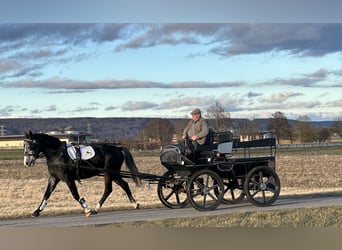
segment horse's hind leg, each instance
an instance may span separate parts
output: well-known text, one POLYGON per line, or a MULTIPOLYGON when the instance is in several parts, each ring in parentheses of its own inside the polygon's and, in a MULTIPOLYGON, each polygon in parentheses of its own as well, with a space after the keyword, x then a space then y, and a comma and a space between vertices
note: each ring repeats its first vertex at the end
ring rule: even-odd
POLYGON ((117 184, 125 191, 130 201, 130 202, 135 204, 135 208, 139 209, 139 203, 137 203, 133 196, 129 187, 128 183, 120 177, 117 178, 116 179, 115 177, 114 182, 117 184))
POLYGON ((96 206, 95 211, 98 212, 101 207, 112 191, 112 181, 115 181, 126 193, 130 201, 131 202, 135 204, 135 208, 139 208, 139 205, 134 198, 131 192, 127 182, 122 179, 120 178, 122 177, 115 176, 115 178, 112 178, 112 176, 108 174, 105 174, 105 189, 102 197, 96 206))
POLYGON ((101 208, 103 204, 111 193, 113 189, 112 188, 112 179, 110 175, 111 174, 105 173, 104 178, 105 186, 103 194, 100 200, 96 206, 95 208, 95 212, 98 212, 100 208, 101 208))
POLYGON ((47 204, 47 201, 56 187, 60 180, 52 176, 50 176, 48 180, 48 182, 47 187, 42 200, 38 208, 32 213, 32 217, 38 217, 42 211, 43 211, 47 204))

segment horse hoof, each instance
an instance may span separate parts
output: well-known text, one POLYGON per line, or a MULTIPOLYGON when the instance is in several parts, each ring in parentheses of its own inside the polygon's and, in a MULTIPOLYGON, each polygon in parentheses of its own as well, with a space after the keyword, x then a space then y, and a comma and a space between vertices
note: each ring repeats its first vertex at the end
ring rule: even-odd
POLYGON ((40 214, 39 211, 36 211, 32 213, 31 216, 32 217, 34 218, 39 217, 40 214))
POLYGON ((98 212, 94 210, 90 210, 90 211, 85 212, 86 217, 90 217, 91 216, 99 214, 98 213, 98 212))
POLYGON ((138 202, 136 205, 136 209, 140 209, 140 204, 138 202))

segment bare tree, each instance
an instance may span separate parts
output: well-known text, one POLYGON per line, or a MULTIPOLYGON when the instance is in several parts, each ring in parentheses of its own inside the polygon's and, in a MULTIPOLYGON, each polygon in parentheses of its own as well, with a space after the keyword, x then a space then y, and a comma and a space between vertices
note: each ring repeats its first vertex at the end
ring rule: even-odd
POLYGON ((152 121, 145 126, 141 133, 141 136, 143 140, 152 141, 161 146, 161 145, 168 144, 171 142, 173 134, 175 130, 175 128, 173 124, 167 119, 157 118, 152 121))
POLYGON ((316 140, 316 138, 313 127, 312 126, 309 122, 310 120, 308 116, 299 116, 295 122, 294 127, 294 133, 299 141, 303 143, 308 143, 312 142, 316 140))
POLYGON ((231 130, 232 125, 231 121, 230 114, 229 112, 225 111, 221 104, 219 102, 215 102, 215 104, 211 106, 208 107, 207 111, 207 115, 208 117, 211 121, 211 125, 216 132, 222 132, 231 130))
POLYGON ((286 116, 282 113, 282 112, 278 111, 271 115, 272 116, 269 120, 269 129, 273 131, 277 138, 279 145, 280 139, 282 139, 291 140, 292 143, 292 139, 291 127, 286 116))
POLYGON ((331 129, 324 127, 320 127, 315 129, 315 138, 320 142, 325 142, 330 139, 331 135, 331 129))
POLYGON ((332 132, 341 137, 342 137, 342 117, 338 118, 336 118, 336 119, 332 124, 332 132))

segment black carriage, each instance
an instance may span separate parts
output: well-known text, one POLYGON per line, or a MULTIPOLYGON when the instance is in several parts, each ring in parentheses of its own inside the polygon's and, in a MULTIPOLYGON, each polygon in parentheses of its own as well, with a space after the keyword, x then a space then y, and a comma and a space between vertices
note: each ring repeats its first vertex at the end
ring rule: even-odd
POLYGON ((160 159, 161 163, 167 170, 159 181, 157 190, 159 199, 166 207, 173 208, 180 208, 184 207, 189 203, 196 209, 200 211, 215 210, 221 203, 232 204, 240 202, 246 197, 253 204, 257 206, 271 206, 277 199, 280 192, 280 181, 278 176, 275 171, 275 165, 276 143, 275 138, 271 138, 242 142, 238 140, 233 140, 232 132, 215 133, 214 140, 208 145, 203 145, 195 152, 191 149, 189 140, 186 140, 184 144, 172 145, 167 146, 162 149, 160 155, 160 159))

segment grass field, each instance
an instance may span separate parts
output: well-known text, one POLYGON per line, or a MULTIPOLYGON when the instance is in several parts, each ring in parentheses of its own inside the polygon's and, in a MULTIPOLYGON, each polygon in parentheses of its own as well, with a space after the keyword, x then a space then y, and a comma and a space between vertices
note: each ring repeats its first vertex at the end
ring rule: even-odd
MULTIPOLYGON (((282 188, 280 196, 292 194, 319 193, 337 191, 342 191, 342 148, 337 148, 329 147, 325 148, 295 149, 278 150, 276 160, 276 170, 280 178, 282 188)), ((29 217, 39 204, 46 187, 47 181, 47 170, 44 158, 37 162, 36 167, 28 168, 23 165, 22 155, 22 151, 14 152, 8 152, 0 151, 0 195, 1 199, 0 206, 1 211, 0 218, 6 218, 29 217)), ((51 197, 42 215, 47 216, 55 214, 78 213, 82 213, 82 210, 78 203, 73 199, 69 191, 64 183, 60 183, 51 197)), ((134 196, 136 197, 142 207, 150 207, 163 206, 157 196, 156 185, 143 182, 142 187, 137 187, 128 179, 134 196)), ((89 206, 93 208, 102 195, 103 187, 103 181, 102 177, 94 177, 94 178, 82 181, 82 185, 77 184, 81 196, 85 197, 89 206)), ((167 170, 160 164, 158 154, 151 153, 147 154, 141 152, 133 154, 140 172, 161 175, 167 170)), ((132 209, 132 207, 123 191, 119 187, 114 184, 114 190, 103 206, 103 210, 132 209)), ((325 213, 321 209, 321 214, 337 214, 341 216, 341 208, 336 208, 333 213, 329 210, 325 213)), ((336 226, 329 215, 329 221, 328 226, 336 226)), ((191 221, 184 224, 191 227, 191 221)), ((312 213, 318 213, 314 209, 312 213)), ((282 216, 280 215, 274 214, 274 216, 282 216)), ((342 222, 338 222, 340 227, 342 222)), ((306 211, 303 215, 310 212, 306 211)), ((324 226, 324 224, 318 224, 324 226)))

